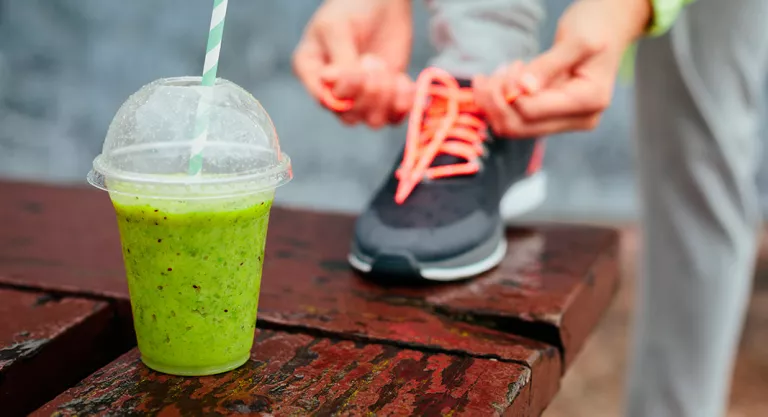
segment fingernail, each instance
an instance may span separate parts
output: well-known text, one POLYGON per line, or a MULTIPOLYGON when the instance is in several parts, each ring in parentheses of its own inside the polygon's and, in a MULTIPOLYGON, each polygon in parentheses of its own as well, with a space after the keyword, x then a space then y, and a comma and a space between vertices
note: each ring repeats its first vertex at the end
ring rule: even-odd
POLYGON ((520 89, 516 88, 510 88, 507 92, 504 97, 507 102, 511 103, 515 101, 521 94, 521 93, 520 89))
POLYGON ((529 73, 526 73, 521 76, 519 83, 522 88, 529 94, 533 94, 539 91, 541 87, 539 82, 536 77, 529 73))
POLYGON ((373 55, 367 54, 362 57, 361 62, 363 68, 369 70, 373 70, 382 69, 384 66, 383 62, 377 57, 373 55))
POLYGON ((398 77, 396 83, 398 91, 399 91, 405 94, 411 93, 411 92, 413 88, 413 84, 405 77, 398 77))
POLYGON ((320 78, 326 81, 335 81, 339 76, 339 71, 337 68, 333 67, 328 67, 320 71, 320 78))
POLYGON ((395 83, 395 91, 400 95, 404 95, 409 93, 409 87, 407 83, 400 79, 398 79, 395 83))

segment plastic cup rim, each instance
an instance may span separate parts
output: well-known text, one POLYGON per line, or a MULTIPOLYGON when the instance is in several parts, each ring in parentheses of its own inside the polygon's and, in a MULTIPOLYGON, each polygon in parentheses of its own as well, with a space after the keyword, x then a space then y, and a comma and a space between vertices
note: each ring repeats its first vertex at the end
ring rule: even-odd
POLYGON ((198 177, 185 176, 171 177, 161 177, 151 174, 144 174, 120 170, 110 169, 103 164, 104 155, 100 154, 94 159, 93 168, 87 175, 87 181, 96 188, 112 193, 133 196, 174 199, 215 199, 250 195, 273 190, 289 182, 292 178, 292 174, 290 157, 282 151, 279 163, 266 169, 248 173, 244 175, 215 177, 202 175, 198 177), (152 193, 132 192, 109 188, 106 182, 111 180, 140 185, 153 185, 182 188, 189 186, 209 186, 252 183, 252 186, 245 186, 234 192, 212 192, 207 194, 192 196, 174 195, 156 195, 152 193))

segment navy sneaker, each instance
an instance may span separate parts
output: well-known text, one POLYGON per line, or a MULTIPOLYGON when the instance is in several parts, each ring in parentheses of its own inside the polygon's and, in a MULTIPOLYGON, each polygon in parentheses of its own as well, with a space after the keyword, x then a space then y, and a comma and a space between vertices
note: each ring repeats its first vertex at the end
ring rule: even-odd
POLYGON ((409 126, 409 133, 401 160, 378 191, 369 206, 357 220, 349 261, 354 269, 383 278, 446 281, 466 279, 490 270, 503 260, 507 248, 504 232, 504 222, 534 209, 544 201, 546 193, 546 175, 541 170, 544 148, 543 139, 510 139, 500 138, 489 132, 480 112, 473 103, 470 82, 456 80, 444 71, 432 68, 424 71, 417 81, 417 95, 409 126))

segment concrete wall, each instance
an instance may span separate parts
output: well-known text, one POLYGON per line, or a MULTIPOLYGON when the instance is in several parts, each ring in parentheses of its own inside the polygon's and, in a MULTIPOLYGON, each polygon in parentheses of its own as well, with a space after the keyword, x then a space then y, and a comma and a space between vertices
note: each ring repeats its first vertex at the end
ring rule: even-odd
MULTIPOLYGON (((211 0, 0 0, 0 176, 53 182, 82 183, 93 158, 98 152, 111 117, 125 98, 142 85, 160 77, 200 74, 210 12, 211 0)), ((286 152, 293 157, 296 180, 279 192, 280 203, 331 210, 359 211, 389 168, 403 140, 403 128, 372 132, 363 128, 345 129, 309 99, 290 72, 290 54, 319 0, 231 0, 227 20, 219 74, 249 89, 271 113, 286 152)), ((620 86, 601 127, 593 133, 565 135, 551 139, 546 163, 551 179, 550 199, 536 217, 573 218, 633 218, 635 203, 630 142, 631 88, 620 86)), ((417 36, 411 70, 415 75, 432 53, 426 34, 426 12, 417 4, 417 36)), ((547 1, 550 19, 542 34, 545 46, 551 38, 556 17, 569 2, 565 0, 547 1)), ((765 169, 760 178, 768 178, 765 169)))

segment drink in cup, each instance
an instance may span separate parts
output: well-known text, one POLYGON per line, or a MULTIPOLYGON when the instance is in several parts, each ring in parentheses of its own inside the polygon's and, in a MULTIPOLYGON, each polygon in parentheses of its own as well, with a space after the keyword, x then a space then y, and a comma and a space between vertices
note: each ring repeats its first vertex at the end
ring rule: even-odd
POLYGON ((201 86, 199 76, 159 80, 146 86, 128 99, 118 112, 109 129, 102 153, 95 160, 89 179, 92 184, 109 192, 117 214, 138 346, 145 364, 154 370, 177 375, 207 375, 234 369, 247 361, 253 341, 269 214, 276 188, 291 179, 290 159, 281 152, 273 125, 265 111, 251 95, 231 82, 220 80, 212 87, 201 86), (205 117, 204 139, 200 140, 201 117, 205 117), (190 168, 196 158, 203 163, 191 173, 190 168))

